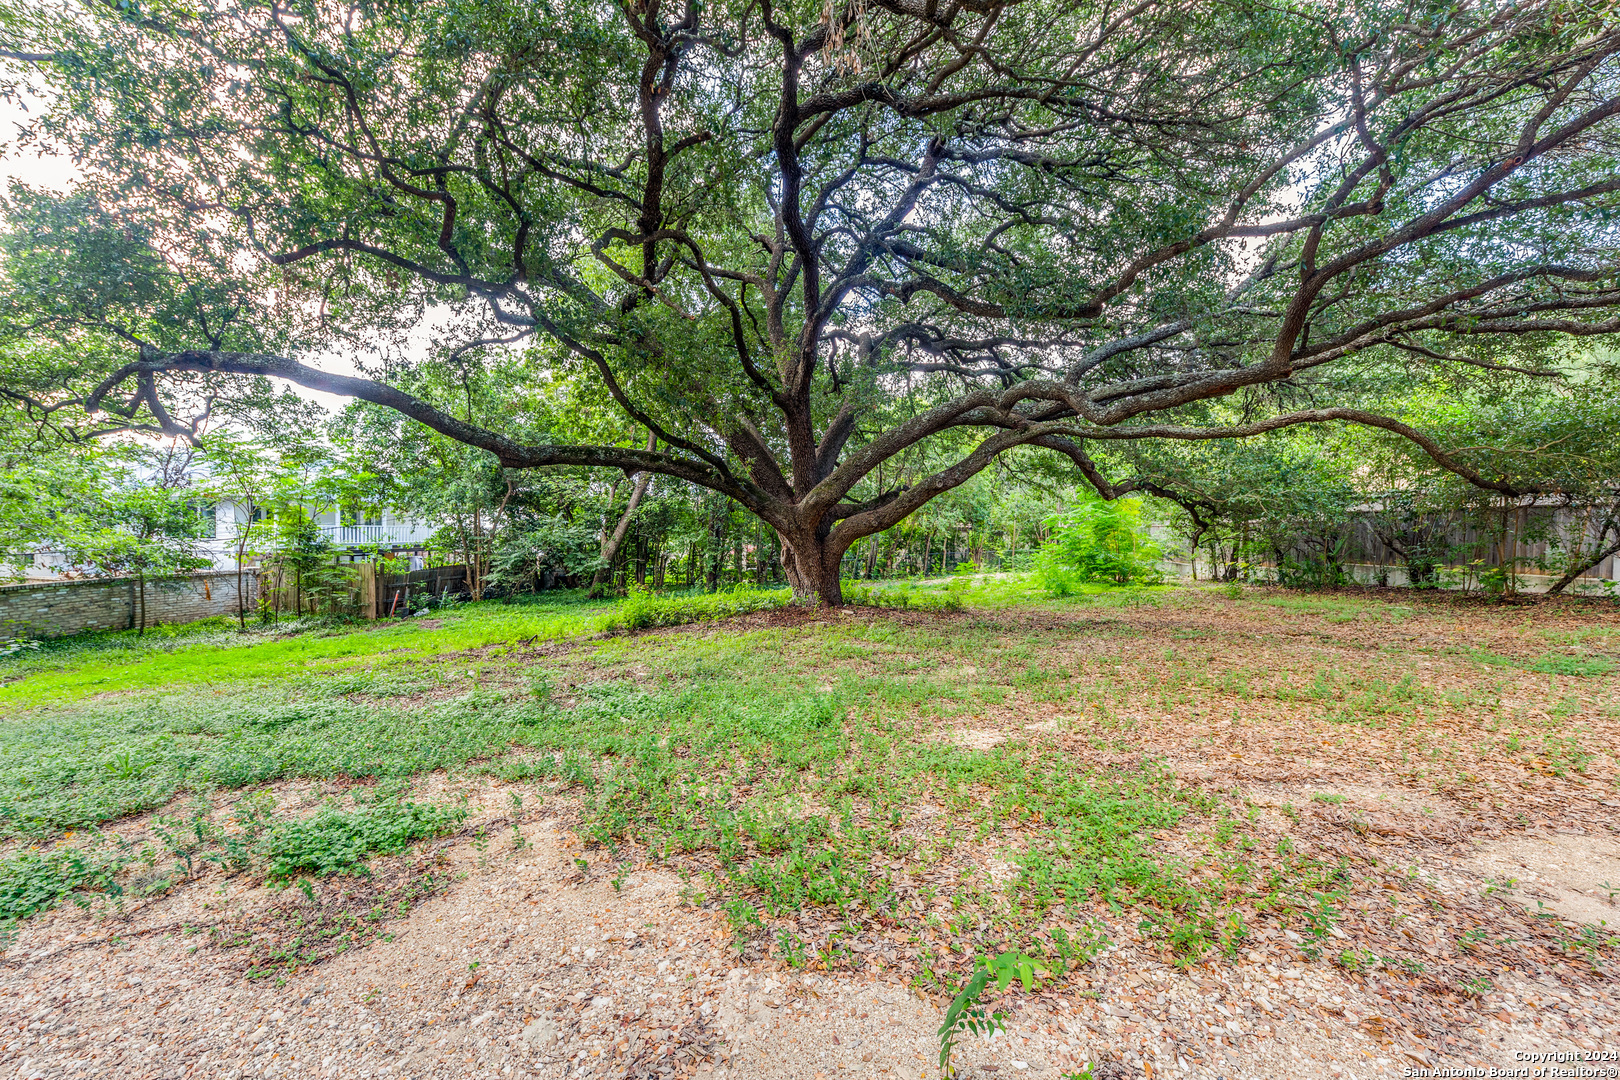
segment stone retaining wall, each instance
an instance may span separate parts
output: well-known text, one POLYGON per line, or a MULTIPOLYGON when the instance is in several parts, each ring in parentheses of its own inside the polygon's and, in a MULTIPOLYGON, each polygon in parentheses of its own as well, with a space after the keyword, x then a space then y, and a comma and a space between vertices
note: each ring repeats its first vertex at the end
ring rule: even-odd
MULTIPOLYGON (((139 588, 134 579, 93 579, 20 585, 0 586, 0 639, 13 637, 32 638, 58 637, 80 632, 130 629, 140 625, 139 588)), ((197 574, 178 580, 146 584, 146 625, 189 622, 216 615, 233 615, 238 611, 236 571, 197 574)), ((251 570, 241 575, 247 610, 255 611, 257 601, 257 577, 251 570)))

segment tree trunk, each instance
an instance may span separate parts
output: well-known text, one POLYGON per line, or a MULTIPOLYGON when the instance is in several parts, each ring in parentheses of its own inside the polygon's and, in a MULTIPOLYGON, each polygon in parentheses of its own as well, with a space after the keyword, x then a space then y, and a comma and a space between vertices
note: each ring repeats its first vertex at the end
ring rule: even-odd
POLYGON ((137 636, 142 638, 146 625, 147 606, 146 601, 146 580, 144 574, 137 574, 137 580, 140 612, 137 636))
MULTIPOLYGON (((637 474, 627 507, 612 533, 603 539, 598 567, 594 573, 588 595, 594 598, 601 594, 604 582, 626 534, 631 521, 652 478, 652 472, 642 472, 637 474)), ((656 435, 649 435, 647 446, 649 452, 656 450, 656 435)))
POLYGON ((726 554, 726 540, 729 521, 729 508, 725 499, 719 498, 711 507, 709 513, 707 542, 704 553, 704 569, 707 592, 714 593, 719 590, 720 578, 726 554))
POLYGON ((1588 550, 1569 564, 1561 578, 1547 590, 1547 595, 1558 595, 1580 575, 1609 556, 1620 554, 1620 535, 1609 546, 1602 546, 1601 540, 1611 529, 1615 529, 1620 533, 1620 523, 1612 515, 1605 523, 1599 535, 1598 546, 1588 550))
POLYGON ((806 605, 839 606, 843 604, 840 576, 842 551, 835 551, 821 538, 813 536, 790 537, 781 534, 782 566, 793 592, 795 603, 806 605))
POLYGON ((1192 536, 1190 543, 1191 578, 1194 582, 1198 581, 1196 561, 1197 561, 1199 544, 1206 530, 1206 526, 1198 525, 1197 530, 1192 536))
POLYGON ((482 528, 481 511, 474 507, 472 529, 469 535, 465 571, 469 596, 472 601, 482 600, 481 534, 482 528))
POLYGON ((245 598, 243 590, 244 583, 243 566, 243 559, 245 552, 245 539, 239 539, 236 554, 236 584, 238 597, 239 617, 239 631, 245 633, 245 598))
MULTIPOLYGON (((1510 567, 1509 542, 1510 528, 1508 507, 1504 498, 1500 519, 1497 549, 1499 566, 1502 572, 1502 591, 1504 596, 1511 596, 1514 592, 1513 571, 1510 567)), ((1516 566, 1516 558, 1512 564, 1516 566)), ((1516 548, 1516 535, 1514 539, 1516 548)))

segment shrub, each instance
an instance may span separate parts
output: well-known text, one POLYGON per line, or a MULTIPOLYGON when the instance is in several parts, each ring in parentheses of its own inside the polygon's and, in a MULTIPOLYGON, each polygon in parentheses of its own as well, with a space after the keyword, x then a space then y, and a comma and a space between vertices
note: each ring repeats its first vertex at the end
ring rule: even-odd
POLYGON ((1158 583, 1163 578, 1157 564, 1162 555, 1159 545, 1147 537, 1141 521, 1141 501, 1135 499, 1095 500, 1047 520, 1053 536, 1038 552, 1034 564, 1038 581, 1054 597, 1076 593, 1082 583, 1121 585, 1158 583))

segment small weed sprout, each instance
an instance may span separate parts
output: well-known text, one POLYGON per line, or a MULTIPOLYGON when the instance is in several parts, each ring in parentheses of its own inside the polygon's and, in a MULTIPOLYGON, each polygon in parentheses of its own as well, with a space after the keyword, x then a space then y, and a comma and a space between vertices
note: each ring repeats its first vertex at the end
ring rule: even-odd
POLYGON ((1350 972, 1364 972, 1372 970, 1380 963, 1381 958, 1375 953, 1370 950, 1362 949, 1350 949, 1341 952, 1337 959, 1339 966, 1350 972))
POLYGON ((950 1060, 959 1041, 965 1034, 988 1035, 1005 1030, 1005 1013, 989 1011, 978 1002, 993 982, 997 991, 1004 990, 1015 978, 1024 984, 1026 992, 1033 991, 1037 962, 1024 952, 1006 951, 992 958, 983 956, 978 960, 977 969, 947 1009, 938 1033, 940 1045, 939 1061, 943 1077, 953 1076, 950 1060))
POLYGON ((1049 932, 1058 955, 1059 965, 1055 974, 1059 975, 1092 962, 1108 950, 1111 942, 1104 927, 1099 922, 1091 921, 1085 924, 1072 936, 1063 927, 1053 927, 1049 932))
MULTIPOLYGON (((738 897, 726 902, 725 909, 733 936, 733 944, 740 949, 745 942, 764 927, 756 907, 744 898, 738 897)), ((616 886, 623 881, 622 873, 620 878, 615 879, 616 886)))
POLYGON ((806 959, 804 945, 792 932, 786 929, 779 929, 776 936, 775 945, 776 952, 791 968, 798 968, 804 966, 806 959))
POLYGON ((41 642, 37 640, 17 638, 0 639, 0 658, 13 656, 22 653, 26 650, 39 650, 41 642))

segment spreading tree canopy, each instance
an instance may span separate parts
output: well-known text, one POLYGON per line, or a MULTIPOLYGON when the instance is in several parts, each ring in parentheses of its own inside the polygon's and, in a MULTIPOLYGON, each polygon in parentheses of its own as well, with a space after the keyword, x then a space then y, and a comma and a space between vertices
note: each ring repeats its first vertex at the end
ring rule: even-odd
POLYGON ((1150 483, 1107 473, 1095 448, 1111 440, 1231 438, 1301 423, 1351 422, 1395 431, 1471 482, 1510 489, 1422 431, 1368 407, 1367 379, 1395 369, 1555 371, 1571 338, 1619 331, 1616 235, 1620 31, 1606 5, 1577 2, 1145 0, 352 0, 85 1, 9 12, 3 55, 52 103, 22 135, 46 151, 73 155, 86 179, 66 200, 14 189, 8 209, 5 395, 40 422, 79 434, 131 424, 181 433, 242 390, 241 377, 273 377, 387 406, 517 468, 580 464, 675 476, 732 497, 778 530, 797 592, 836 603, 842 553, 1019 447, 1064 455, 1107 497, 1150 483), (500 423, 462 407, 486 371, 517 359, 543 378, 588 378, 636 428, 614 444, 560 445, 534 435, 520 408, 500 423), (360 364, 360 377, 329 372, 337 352, 360 364))

